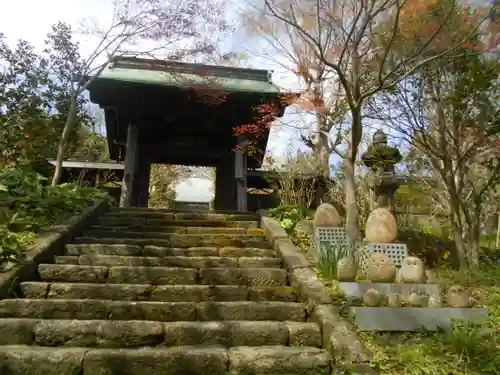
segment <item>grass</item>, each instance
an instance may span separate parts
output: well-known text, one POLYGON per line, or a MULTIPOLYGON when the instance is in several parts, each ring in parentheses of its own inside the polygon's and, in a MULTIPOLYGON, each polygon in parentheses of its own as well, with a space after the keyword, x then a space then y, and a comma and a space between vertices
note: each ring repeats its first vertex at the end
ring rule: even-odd
POLYGON ((398 333, 384 333, 364 332, 359 334, 367 346, 374 352, 374 358, 372 364, 378 368, 380 375, 500 375, 500 267, 496 266, 474 271, 456 271, 445 268, 435 269, 436 278, 439 282, 447 285, 458 284, 471 287, 473 296, 476 301, 476 306, 488 307, 489 317, 489 322, 465 323, 456 322, 451 330, 440 332, 398 333))

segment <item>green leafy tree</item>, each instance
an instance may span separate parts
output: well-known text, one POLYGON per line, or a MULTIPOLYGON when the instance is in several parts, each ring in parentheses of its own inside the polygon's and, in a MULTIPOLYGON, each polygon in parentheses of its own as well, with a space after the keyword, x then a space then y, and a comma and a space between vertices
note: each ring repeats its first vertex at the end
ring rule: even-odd
MULTIPOLYGON (((25 41, 20 40, 14 48, 10 48, 4 36, 0 34, 0 61, 2 61, 0 76, 0 165, 19 166, 30 166, 35 167, 45 163, 46 159, 55 157, 57 153, 57 146, 65 121, 68 94, 67 83, 50 73, 54 69, 62 71, 71 63, 71 58, 66 58, 62 58, 51 52, 53 42, 49 36, 47 43, 47 49, 41 53, 37 53, 32 45, 25 41)), ((70 153, 74 152, 82 136, 79 130, 83 127, 91 127, 92 119, 88 116, 85 106, 85 100, 83 97, 77 104, 76 126, 69 135, 69 147, 70 153)), ((63 24, 58 26, 66 32, 66 37, 70 37, 63 24)), ((79 56, 75 53, 70 57, 75 61, 79 56)))

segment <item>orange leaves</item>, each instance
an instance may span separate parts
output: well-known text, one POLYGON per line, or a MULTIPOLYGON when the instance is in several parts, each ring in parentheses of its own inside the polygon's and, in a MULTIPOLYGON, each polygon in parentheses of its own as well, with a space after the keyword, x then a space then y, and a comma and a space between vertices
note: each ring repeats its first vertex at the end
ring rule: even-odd
MULTIPOLYGON (((432 54, 443 52, 455 46, 463 46, 463 48, 477 48, 479 43, 477 39, 471 33, 478 24, 485 16, 484 10, 478 9, 472 11, 470 7, 464 6, 457 0, 421 0, 419 1, 407 1, 400 10, 400 17, 398 39, 398 46, 405 51, 409 52, 425 48, 422 54, 426 54, 428 50, 432 54)), ((394 23, 394 18, 390 23, 394 23)))

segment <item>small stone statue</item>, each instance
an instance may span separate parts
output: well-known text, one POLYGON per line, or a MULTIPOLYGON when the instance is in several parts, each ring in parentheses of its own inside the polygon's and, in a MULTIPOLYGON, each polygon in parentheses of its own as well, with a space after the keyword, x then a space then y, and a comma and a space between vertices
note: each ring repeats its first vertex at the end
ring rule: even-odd
POLYGON ((447 296, 447 303, 449 307, 456 308, 467 308, 471 307, 473 302, 470 294, 470 290, 460 285, 453 285, 448 289, 447 296))
POLYGON ((388 208, 380 207, 373 210, 369 215, 366 222, 365 235, 366 240, 370 243, 391 243, 397 238, 397 224, 394 216, 388 208))
POLYGON ((399 294, 397 293, 392 292, 388 294, 387 299, 387 303, 389 307, 400 307, 401 305, 401 298, 399 294))
POLYGON ((363 304, 368 307, 376 307, 380 306, 381 302, 381 296, 378 290, 371 288, 365 291, 363 295, 363 304))
POLYGON ((373 253, 368 260, 367 264, 366 275, 369 281, 377 283, 389 283, 394 282, 397 273, 397 269, 394 263, 390 257, 385 254, 379 253, 373 253))
POLYGON ((426 276, 425 269, 423 261, 416 257, 412 256, 405 258, 399 271, 399 276, 398 281, 402 283, 421 284, 426 283, 426 276))
POLYGON ((421 307, 422 305, 422 301, 421 297, 418 293, 414 292, 409 294, 407 300, 408 304, 412 307, 421 307))
POLYGON ((321 203, 317 209, 314 215, 313 222, 314 228, 321 227, 341 227, 341 218, 336 208, 332 205, 328 203, 321 203))
POLYGON ((440 295, 439 294, 435 294, 430 296, 429 295, 428 306, 430 308, 441 308, 442 306, 442 300, 440 295))
POLYGON ((338 261, 337 266, 337 277, 338 281, 345 282, 352 282, 356 280, 357 269, 355 261, 350 257, 343 257, 338 261))

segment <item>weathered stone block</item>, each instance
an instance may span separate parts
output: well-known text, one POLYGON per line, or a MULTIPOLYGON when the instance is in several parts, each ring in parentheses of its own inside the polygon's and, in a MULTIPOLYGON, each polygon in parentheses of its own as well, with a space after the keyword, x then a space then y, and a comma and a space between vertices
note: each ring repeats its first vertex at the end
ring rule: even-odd
POLYGON ((201 257, 187 256, 146 257, 148 256, 139 257, 131 256, 105 256, 86 254, 80 256, 79 263, 83 265, 106 266, 106 267, 117 266, 151 267, 169 267, 192 268, 211 268, 238 267, 238 260, 225 257, 219 257, 205 256, 201 257))
POLYGON ((272 218, 268 217, 260 217, 260 225, 264 232, 270 242, 274 244, 275 241, 281 239, 288 239, 288 235, 284 229, 278 221, 272 218))
POLYGON ((181 374, 194 374, 227 375, 227 351, 222 348, 212 347, 208 348, 192 347, 173 347, 171 348, 126 349, 112 349, 92 350, 86 353, 83 365, 85 375, 112 375, 123 374, 126 368, 128 374, 146 374, 150 375, 181 374))
POLYGON ((330 358, 327 352, 321 349, 309 347, 288 347, 284 346, 280 347, 236 347, 229 349, 229 375, 266 375, 270 374, 303 375, 330 375, 330 358))
POLYGON ((47 281, 79 282, 85 283, 106 282, 108 273, 108 268, 106 267, 93 266, 73 265, 41 264, 38 267, 38 271, 42 280, 47 281))
POLYGON ((248 294, 247 288, 239 285, 160 285, 162 286, 157 286, 152 289, 151 300, 155 301, 172 302, 193 302, 216 301, 246 301, 248 294))
POLYGON ((164 332, 162 323, 149 321, 111 321, 89 320, 41 320, 36 325, 34 331, 36 344, 42 346, 102 347, 104 348, 123 347, 154 346, 163 342, 163 338, 164 332))
POLYGON ((77 265, 78 263, 78 256, 55 256, 55 263, 58 264, 68 264, 77 265))
POLYGON ((189 234, 245 234, 247 233, 247 229, 243 228, 233 227, 186 227, 186 233, 189 234))
POLYGON ((195 320, 196 316, 196 304, 189 302, 147 302, 143 301, 139 302, 131 301, 113 301, 109 309, 109 319, 118 320, 135 320, 166 321, 176 321, 184 320, 186 321, 195 320))
POLYGON ((287 327, 289 335, 289 345, 295 346, 322 347, 322 341, 321 332, 319 326, 315 323, 307 323, 293 322, 287 321, 285 323, 287 327))
POLYGON ((192 345, 221 345, 226 347, 239 346, 287 345, 288 341, 288 330, 284 323, 280 322, 262 321, 222 321, 200 322, 191 322, 179 321, 181 322, 164 323, 165 337, 165 345, 171 346, 192 345))
POLYGON ((35 326, 38 320, 34 319, 2 318, 4 319, 0 319, 0 345, 31 345, 33 342, 33 334, 35 326))
POLYGON ((78 283, 55 283, 50 285, 50 290, 47 298, 52 299, 89 299, 112 300, 148 300, 152 289, 152 285, 142 284, 100 284, 78 283))
POLYGON ((250 287, 248 291, 249 293, 248 299, 252 301, 274 301, 293 302, 297 302, 297 295, 296 291, 293 287, 287 286, 253 286, 255 287, 250 287))
POLYGON ((78 375, 82 374, 81 367, 86 350, 75 348, 46 348, 23 346, 0 346, 0 374, 11 375, 78 375))
POLYGON ((289 271, 300 268, 308 268, 310 265, 303 252, 302 252, 293 244, 291 240, 287 238, 288 239, 279 239, 274 242, 274 247, 276 251, 282 259, 284 264, 285 268, 289 271))
POLYGON ((197 283, 197 275, 198 271, 195 269, 156 267, 110 267, 108 279, 109 283, 128 284, 149 284, 158 285, 177 284, 192 285, 197 283))
POLYGON ((274 251, 270 249, 264 248, 252 248, 246 247, 248 248, 228 247, 223 247, 219 249, 219 256, 224 257, 274 257, 275 255, 274 251))
POLYGON ((297 269, 292 272, 290 278, 290 283, 299 293, 300 299, 308 302, 313 305, 322 304, 328 304, 332 301, 331 297, 323 283, 319 280, 315 272, 308 268, 303 268, 301 269, 297 269))
MULTIPOLYGON (((281 268, 281 259, 277 258, 267 257, 239 257, 237 260, 237 266, 241 268, 281 268)), ((229 267, 234 267, 233 265, 229 267)))
POLYGON ((440 328, 446 328, 451 326, 452 319, 456 319, 473 320, 488 317, 487 309, 479 308, 418 308, 377 307, 373 308, 367 307, 353 307, 352 309, 358 329, 362 331, 418 331, 422 329, 429 331, 436 331, 440 328))
POLYGON ((51 319, 106 319, 108 314, 108 309, 112 302, 100 300, 56 300, 47 299, 41 300, 19 299, 5 299, 0 301, 0 317, 34 318, 51 319))
POLYGON ((22 293, 24 298, 37 299, 41 299, 46 298, 49 290, 49 283, 43 282, 24 282, 20 284, 22 293))
POLYGON ((372 353, 366 348, 356 333, 356 327, 340 317, 335 309, 332 305, 319 305, 314 308, 309 320, 319 324, 322 330, 322 335, 323 347, 328 349, 330 353, 339 363, 343 362, 348 364, 357 363, 365 363, 370 361, 372 357, 372 353))
POLYGON ((128 256, 137 256, 141 255, 141 247, 135 245, 113 244, 67 244, 66 247, 67 254, 73 256, 79 256, 83 254, 111 255, 128 256))
POLYGON ((248 286, 263 285, 285 285, 287 281, 287 274, 285 270, 279 269, 258 269, 232 268, 209 268, 200 270, 200 280, 201 284, 210 285, 244 285, 248 286))
POLYGON ((277 321, 291 320, 292 321, 305 321, 305 307, 302 303, 260 301, 260 302, 247 302, 205 302, 198 304, 197 315, 197 320, 209 321, 213 320, 217 321, 222 320, 251 320, 260 321, 264 320, 277 321))
POLYGON ((143 256, 156 257, 184 256, 193 256, 197 257, 212 256, 218 256, 218 248, 214 247, 202 247, 180 248, 175 248, 152 246, 145 246, 143 250, 143 256))

